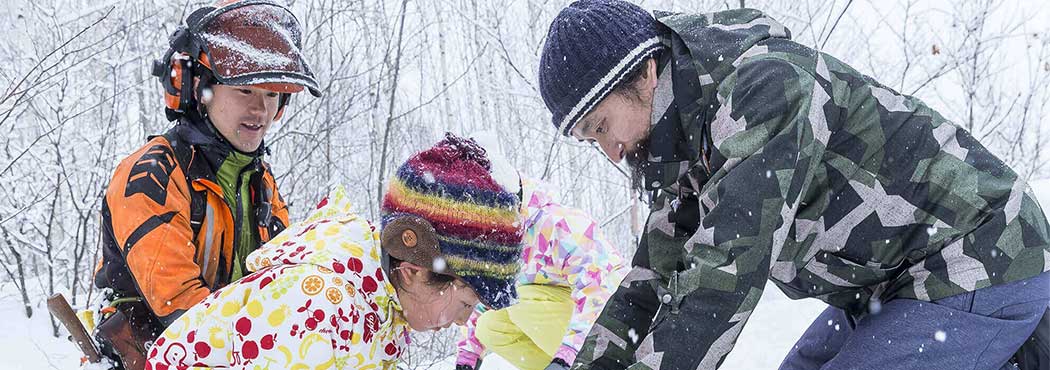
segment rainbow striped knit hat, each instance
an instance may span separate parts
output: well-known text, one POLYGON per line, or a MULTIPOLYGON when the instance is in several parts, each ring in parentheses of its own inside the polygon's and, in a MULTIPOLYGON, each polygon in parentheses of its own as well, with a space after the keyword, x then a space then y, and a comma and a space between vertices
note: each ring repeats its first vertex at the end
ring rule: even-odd
POLYGON ((495 309, 507 307, 516 300, 515 279, 521 268, 522 239, 523 235, 519 196, 509 191, 494 178, 491 164, 484 150, 472 140, 446 133, 446 138, 434 146, 414 155, 399 168, 394 178, 390 180, 382 203, 383 227, 399 217, 412 216, 423 218, 431 224, 436 232, 441 256, 445 263, 445 271, 461 278, 475 290, 483 304, 495 309))

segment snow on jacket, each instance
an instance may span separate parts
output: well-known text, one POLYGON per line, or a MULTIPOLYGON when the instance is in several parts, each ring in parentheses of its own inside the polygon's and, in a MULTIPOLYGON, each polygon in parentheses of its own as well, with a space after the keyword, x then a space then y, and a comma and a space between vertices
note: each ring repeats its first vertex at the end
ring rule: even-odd
POLYGON ((289 228, 248 257, 248 269, 255 272, 209 296, 170 325, 150 350, 148 369, 224 368, 337 369, 392 369, 407 346, 408 325, 401 316, 401 308, 394 289, 381 267, 378 230, 371 223, 350 212, 344 193, 339 188, 308 219, 289 228))
MULTIPOLYGON (((572 364, 588 332, 610 296, 630 268, 616 249, 605 237, 597 223, 583 211, 556 203, 537 181, 523 178, 524 199, 529 199, 525 206, 526 230, 522 259, 523 265, 516 282, 518 286, 529 284, 538 284, 570 287, 575 305, 568 329, 555 357, 572 364)), ((462 339, 458 344, 459 351, 457 363, 476 363, 477 359, 483 356, 485 349, 475 336, 476 321, 484 310, 480 305, 468 322, 462 339)))

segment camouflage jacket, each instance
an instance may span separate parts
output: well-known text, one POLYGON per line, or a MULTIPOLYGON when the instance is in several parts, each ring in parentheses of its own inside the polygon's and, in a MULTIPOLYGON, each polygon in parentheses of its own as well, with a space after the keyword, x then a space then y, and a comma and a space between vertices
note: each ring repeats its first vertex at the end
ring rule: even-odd
POLYGON ((654 99, 648 166, 644 168, 644 184, 653 194, 652 212, 634 260, 634 268, 610 300, 587 339, 573 369, 714 369, 728 355, 769 279, 792 298, 813 297, 860 317, 880 301, 903 298, 929 301, 1041 274, 1050 264, 1047 221, 1025 181, 968 134, 916 98, 897 93, 830 56, 790 40, 790 31, 759 11, 742 9, 708 14, 657 13, 657 20, 668 28, 654 99))

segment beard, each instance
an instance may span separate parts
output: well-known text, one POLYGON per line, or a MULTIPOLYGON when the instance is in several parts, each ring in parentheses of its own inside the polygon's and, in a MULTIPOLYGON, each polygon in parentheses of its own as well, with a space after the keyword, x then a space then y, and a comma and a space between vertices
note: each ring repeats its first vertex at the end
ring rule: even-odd
POLYGON ((624 159, 627 165, 630 175, 632 188, 644 191, 644 172, 650 163, 648 159, 649 155, 649 138, 647 137, 635 144, 634 148, 626 153, 624 159))

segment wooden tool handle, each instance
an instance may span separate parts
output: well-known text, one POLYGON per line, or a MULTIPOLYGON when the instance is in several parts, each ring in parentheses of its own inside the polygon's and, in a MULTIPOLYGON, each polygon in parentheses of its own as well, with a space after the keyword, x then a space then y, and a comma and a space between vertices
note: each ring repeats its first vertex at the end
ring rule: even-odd
POLYGON ((93 341, 65 298, 60 292, 48 298, 47 303, 48 309, 55 318, 63 324, 70 333, 73 339, 91 363, 97 363, 101 361, 101 357, 95 346, 93 341))

